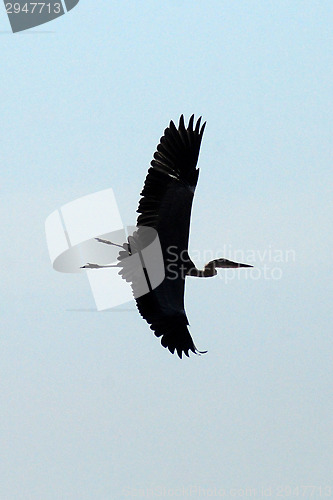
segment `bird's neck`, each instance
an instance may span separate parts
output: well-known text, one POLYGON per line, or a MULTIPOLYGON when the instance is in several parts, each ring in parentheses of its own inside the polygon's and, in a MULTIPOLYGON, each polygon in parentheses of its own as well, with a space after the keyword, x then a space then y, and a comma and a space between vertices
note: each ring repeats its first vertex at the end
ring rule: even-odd
POLYGON ((200 270, 195 267, 190 269, 188 273, 187 274, 188 276, 199 277, 211 277, 216 276, 217 272, 215 268, 215 263, 216 262, 212 261, 205 266, 203 270, 200 270))

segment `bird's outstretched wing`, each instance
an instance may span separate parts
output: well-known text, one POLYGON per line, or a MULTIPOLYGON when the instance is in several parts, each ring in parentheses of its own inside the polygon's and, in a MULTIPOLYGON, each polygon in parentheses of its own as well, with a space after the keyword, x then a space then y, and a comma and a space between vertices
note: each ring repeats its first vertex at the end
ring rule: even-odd
POLYGON ((200 126, 201 118, 194 124, 193 114, 186 129, 183 114, 179 121, 178 130, 172 120, 161 138, 147 174, 138 209, 137 226, 146 226, 154 228, 158 233, 163 255, 165 270, 165 278, 159 286, 148 293, 136 299, 138 309, 142 316, 147 321, 157 337, 161 337, 161 344, 172 352, 176 351, 180 358, 184 352, 187 357, 189 352, 199 353, 195 346, 188 329, 188 322, 184 307, 185 273, 194 265, 188 254, 188 244, 191 210, 193 197, 198 178, 199 171, 196 167, 205 124, 200 126))

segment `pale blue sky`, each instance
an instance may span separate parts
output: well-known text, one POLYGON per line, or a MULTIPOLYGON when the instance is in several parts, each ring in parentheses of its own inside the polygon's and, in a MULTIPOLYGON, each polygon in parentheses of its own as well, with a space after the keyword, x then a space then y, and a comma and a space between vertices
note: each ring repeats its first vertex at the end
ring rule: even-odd
POLYGON ((332 261, 332 158, 333 6, 331 1, 151 1, 82 1, 68 14, 31 32, 11 34, 4 7, 0 12, 2 264, 1 363, 1 427, 0 499, 95 500, 138 498, 139 488, 165 487, 176 495, 176 488, 198 487, 188 498, 199 498, 199 488, 224 490, 231 499, 231 489, 252 488, 260 499, 260 487, 272 487, 272 498, 277 498, 278 486, 332 486, 332 261), (81 196, 112 186, 125 224, 133 224, 140 191, 155 147, 170 119, 178 120, 180 113, 202 115, 207 122, 200 158, 201 172, 193 209, 190 247, 199 265, 204 263, 204 252, 238 251, 255 252, 258 280, 243 270, 237 279, 188 280, 186 302, 193 337, 199 349, 209 349, 205 356, 180 360, 163 349, 135 310, 101 313, 70 311, 95 307, 86 277, 56 273, 50 265, 44 234, 44 220, 54 209, 81 196), (274 262, 267 250, 283 254, 283 262, 274 262), (282 279, 271 279, 270 271, 278 267, 282 279), (285 258, 290 249, 296 259, 285 258))

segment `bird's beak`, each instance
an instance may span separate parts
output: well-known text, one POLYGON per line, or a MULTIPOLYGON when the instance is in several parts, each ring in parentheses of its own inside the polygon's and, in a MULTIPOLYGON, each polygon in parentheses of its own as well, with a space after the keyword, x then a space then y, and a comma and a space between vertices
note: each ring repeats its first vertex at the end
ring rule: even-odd
POLYGON ((215 262, 215 267, 218 268, 238 268, 242 267, 251 268, 254 266, 250 265, 241 263, 237 263, 226 259, 220 258, 222 259, 217 259, 213 262, 215 262))

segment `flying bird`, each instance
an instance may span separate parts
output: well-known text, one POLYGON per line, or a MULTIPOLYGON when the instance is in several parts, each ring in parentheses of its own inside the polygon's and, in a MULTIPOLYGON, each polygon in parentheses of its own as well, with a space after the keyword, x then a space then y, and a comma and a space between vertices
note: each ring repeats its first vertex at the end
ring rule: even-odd
MULTIPOLYGON (((145 228, 152 228, 157 232, 163 257, 165 276, 162 282, 155 288, 150 287, 148 275, 148 292, 139 296, 134 293, 137 307, 141 315, 148 323, 156 336, 161 338, 161 344, 172 353, 176 352, 181 359, 184 353, 188 357, 190 351, 196 354, 203 354, 208 351, 200 351, 196 348, 188 328, 189 324, 184 305, 185 282, 187 276, 198 277, 211 277, 217 275, 217 268, 230 268, 253 267, 247 264, 238 263, 222 258, 216 259, 206 264, 203 270, 198 270, 188 254, 188 245, 192 204, 199 173, 197 165, 200 147, 206 123, 201 124, 201 116, 194 125, 194 115, 191 116, 186 128, 183 115, 180 116, 178 129, 172 120, 161 138, 147 174, 138 207, 137 230, 125 245, 119 245, 122 249, 119 253, 117 266, 121 268, 119 274, 133 285, 131 289, 135 289, 135 280, 126 266, 127 256, 140 251, 145 245, 145 228)), ((94 264, 86 264, 83 268, 110 267, 94 264)), ((96 239, 102 243, 115 244, 101 238, 96 239)))

